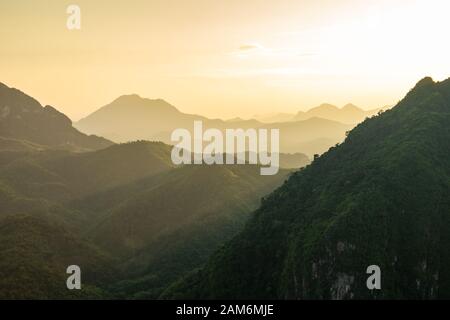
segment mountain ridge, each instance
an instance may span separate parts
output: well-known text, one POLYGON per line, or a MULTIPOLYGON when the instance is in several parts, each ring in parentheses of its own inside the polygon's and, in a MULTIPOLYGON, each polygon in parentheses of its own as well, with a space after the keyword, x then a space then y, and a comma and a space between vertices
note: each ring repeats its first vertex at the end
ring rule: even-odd
POLYGON ((10 88, 4 84, 0 82, 0 136, 7 138, 11 138, 24 140, 54 148, 77 150, 97 150, 113 144, 111 141, 97 136, 88 136, 80 132, 73 127, 70 119, 62 113, 47 104, 44 108, 37 100, 14 88, 10 88))
MULTIPOLYGON (((185 128, 193 132, 193 121, 202 121, 204 129, 215 128, 223 131, 227 129, 261 129, 274 128, 274 123, 263 123, 254 119, 233 118, 225 121, 220 119, 210 119, 199 115, 182 113, 174 107, 160 99, 151 100, 142 98, 136 95, 128 95, 117 99, 76 123, 75 127, 84 132, 104 136, 116 142, 126 142, 136 140, 142 140, 161 141, 168 144, 172 144, 170 137, 172 131, 178 128, 185 128), (158 111, 160 107, 168 110, 158 111)), ((335 144, 343 140, 346 133, 353 125, 339 124, 332 120, 313 116, 303 120, 276 123, 280 128, 280 153, 294 153, 299 152, 304 153, 311 157, 316 153, 322 153, 335 144), (309 146, 316 139, 322 139, 323 143, 317 148, 310 148, 303 150, 298 149, 298 145, 309 146), (314 126, 308 125, 312 122, 316 122, 314 126)))
POLYGON ((450 294, 450 273, 446 267, 450 261, 450 214, 450 163, 448 159, 450 132, 450 78, 440 83, 425 77, 393 108, 359 124, 349 133, 344 143, 329 150, 305 168, 294 173, 284 184, 265 199, 243 231, 214 254, 204 268, 177 282, 163 294, 161 298, 244 299, 425 299, 448 298, 450 294), (366 268, 374 264, 381 268, 382 290, 368 290, 366 268))

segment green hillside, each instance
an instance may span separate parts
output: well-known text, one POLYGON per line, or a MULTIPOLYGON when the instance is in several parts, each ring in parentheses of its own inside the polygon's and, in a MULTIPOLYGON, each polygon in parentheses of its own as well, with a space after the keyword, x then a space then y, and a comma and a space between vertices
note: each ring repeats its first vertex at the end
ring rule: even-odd
POLYGON ((131 278, 119 284, 115 289, 128 297, 139 293, 144 297, 156 298, 159 291, 179 276, 201 265, 214 250, 241 230, 250 212, 256 208, 262 196, 267 194, 282 183, 289 171, 283 169, 276 176, 261 176, 257 166, 205 166, 186 166, 136 182, 130 185, 99 194, 97 199, 93 195, 86 200, 81 200, 86 211, 90 203, 98 213, 102 214, 103 220, 90 229, 90 234, 94 243, 124 261, 123 268, 131 278), (105 201, 117 197, 123 201, 105 201), (99 203, 105 203, 102 208, 99 203), (129 195, 124 197, 118 194, 129 195))
MULTIPOLYGON (((201 265, 221 245, 241 230, 250 212, 256 208, 261 198, 280 185, 290 171, 281 169, 277 176, 261 176, 257 166, 195 166, 175 167, 170 158, 171 147, 162 143, 141 141, 115 145, 97 151, 77 152, 57 149, 10 137, 1 137, 0 142, 0 201, 1 255, 9 258, 0 264, 0 298, 103 298, 114 297, 131 298, 135 297, 156 298, 170 283, 201 265), (70 264, 79 264, 83 271, 83 281, 86 285, 80 293, 65 289, 65 268, 70 264), (103 273, 110 278, 103 282, 103 273)), ((292 164, 300 163, 301 155, 293 155, 292 164)))
POLYGON ((0 277, 0 299, 65 299, 94 298, 108 297, 108 294, 99 287, 113 281, 116 276, 114 260, 109 256, 101 252, 90 244, 82 240, 63 225, 41 217, 22 215, 15 215, 0 219, 0 277), (82 270, 83 290, 79 291, 71 291, 66 289, 66 268, 73 264, 79 265, 82 270))
POLYGON ((428 77, 418 83, 396 107, 364 122, 351 131, 344 143, 330 150, 304 169, 297 172, 280 188, 267 197, 243 231, 212 257, 204 268, 172 286, 162 297, 169 298, 215 298, 344 299, 401 298, 416 299, 450 298, 450 191, 450 79, 438 84, 428 77), (370 265, 379 265, 382 272, 382 290, 368 290, 366 286, 366 268, 370 265))
POLYGON ((133 181, 154 174, 168 170, 174 167, 170 158, 170 146, 160 143, 152 143, 143 141, 112 146, 95 152, 75 153, 66 151, 48 150, 37 152, 16 152, 0 151, 0 159, 4 159, 4 165, 0 167, 0 180, 25 196, 30 197, 40 197, 57 201, 66 201, 133 181))

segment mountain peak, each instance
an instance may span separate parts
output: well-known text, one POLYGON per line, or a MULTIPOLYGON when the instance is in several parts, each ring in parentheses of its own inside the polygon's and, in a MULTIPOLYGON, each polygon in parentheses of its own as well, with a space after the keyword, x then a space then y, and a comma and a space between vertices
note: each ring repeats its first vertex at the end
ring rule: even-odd
POLYGON ((64 114, 59 111, 55 108, 49 105, 46 105, 43 110, 51 117, 53 118, 57 118, 61 123, 69 127, 73 126, 72 125, 72 123, 71 119, 64 114))
POLYGON ((426 86, 433 85, 435 84, 434 80, 430 77, 427 76, 422 79, 416 84, 415 88, 426 86))
POLYGON ((35 99, 19 90, 0 83, 0 106, 1 116, 0 135, 9 139, 25 140, 34 143, 49 147, 64 148, 72 148, 78 150, 93 150, 103 148, 113 143, 103 138, 86 136, 72 127, 72 122, 68 117, 53 107, 48 105, 44 107, 35 99))
POLYGON ((122 95, 117 98, 112 102, 133 102, 141 100, 143 100, 144 99, 137 94, 125 94, 127 95, 122 95))
POLYGON ((351 103, 349 103, 345 105, 342 108, 342 110, 353 110, 357 111, 361 110, 360 108, 351 103))
POLYGON ((125 107, 142 107, 155 108, 161 111, 166 111, 179 112, 176 108, 166 101, 162 99, 158 98, 159 99, 154 99, 144 98, 137 94, 129 94, 127 95, 123 95, 119 97, 109 104, 109 106, 119 106, 120 108, 125 107))
POLYGON ((42 105, 35 99, 27 95, 23 92, 17 89, 12 87, 8 87, 8 86, 0 82, 0 107, 5 107, 12 108, 19 112, 25 110, 31 110, 38 111, 42 109, 42 105))

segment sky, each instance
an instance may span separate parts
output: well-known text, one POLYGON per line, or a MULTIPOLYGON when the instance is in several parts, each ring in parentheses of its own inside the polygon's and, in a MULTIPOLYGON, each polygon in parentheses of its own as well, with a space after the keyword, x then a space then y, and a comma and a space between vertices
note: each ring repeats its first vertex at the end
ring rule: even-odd
POLYGON ((52 105, 76 121, 121 95, 135 93, 148 98, 162 98, 182 111, 216 118, 251 117, 256 114, 305 110, 325 102, 341 106, 350 102, 366 109, 392 105, 399 101, 416 82, 427 75, 438 81, 450 77, 450 43, 448 39, 450 2, 445 0, 416 1, 412 0, 323 0, 319 1, 299 0, 90 0, 57 1, 51 0, 1 0, 0 5, 0 82, 19 89, 36 98, 44 105, 52 105), (70 30, 65 26, 69 15, 66 11, 70 4, 79 5, 81 12, 81 30, 70 30))

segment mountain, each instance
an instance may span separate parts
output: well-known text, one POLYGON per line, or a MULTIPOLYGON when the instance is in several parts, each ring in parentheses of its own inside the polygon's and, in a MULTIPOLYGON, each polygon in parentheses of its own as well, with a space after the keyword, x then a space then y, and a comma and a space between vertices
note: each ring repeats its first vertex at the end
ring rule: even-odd
POLYGON ((0 152, 0 165, 3 161, 4 166, 0 166, 0 182, 12 189, 23 197, 32 198, 42 198, 60 203, 127 183, 174 168, 170 155, 171 147, 162 143, 141 142, 137 142, 111 146, 107 148, 92 152, 73 152, 54 150, 19 152, 0 152))
POLYGON ((111 103, 103 107, 74 125, 83 132, 104 136, 116 142, 124 142, 142 139, 160 141, 170 144, 174 144, 170 139, 171 132, 178 128, 185 128, 192 132, 194 121, 198 120, 203 122, 203 128, 217 128, 223 132, 227 129, 251 129, 280 129, 280 153, 304 153, 311 157, 315 154, 325 152, 330 147, 343 140, 346 132, 354 126, 316 117, 310 117, 306 120, 298 121, 270 123, 265 123, 252 119, 247 120, 236 118, 225 121, 218 119, 209 119, 201 116, 182 113, 168 103, 161 99, 154 100, 141 98, 137 95, 130 95, 120 97, 111 103), (316 140, 322 141, 318 147, 313 144, 316 140))
POLYGON ((420 299, 450 298, 450 199, 450 79, 436 83, 430 78, 423 78, 394 108, 363 122, 350 132, 344 143, 330 150, 318 158, 310 165, 292 175, 284 185, 267 197, 241 233, 214 254, 204 268, 177 282, 163 294, 164 298, 301 299, 420 299), (365 270, 372 265, 380 266, 381 273, 381 290, 369 290, 365 284, 369 276, 365 270))
POLYGON ((259 166, 222 165, 202 166, 185 166, 160 175, 139 182, 139 191, 135 191, 125 201, 109 211, 108 217, 95 230, 95 238, 106 247, 117 252, 122 251, 132 252, 138 248, 144 243, 158 236, 160 232, 168 232, 175 224, 177 228, 188 223, 192 219, 207 219, 208 214, 218 216, 219 212, 233 214, 242 211, 247 211, 251 204, 256 205, 263 194, 273 189, 272 184, 277 184, 283 181, 288 171, 269 177, 259 175, 259 166))
POLYGON ((321 118, 314 117, 306 120, 266 124, 259 128, 274 129, 280 129, 280 150, 285 153, 294 153, 300 151, 311 157, 315 154, 320 154, 326 151, 337 143, 339 143, 344 140, 346 132, 352 129, 354 125, 348 125, 338 122, 321 118), (319 140, 322 144, 316 144, 319 140))
MULTIPOLYGON (((156 297, 174 280, 204 263, 210 254, 238 232, 263 197, 282 183, 290 171, 281 169, 275 176, 260 176, 259 167, 251 165, 239 166, 173 166, 170 159, 171 146, 155 142, 136 142, 116 145, 98 151, 78 153, 61 150, 26 149, 0 151, 0 243, 0 253, 12 258, 0 264, 0 274, 6 274, 0 282, 0 286, 16 289, 0 295, 3 298, 19 298, 156 297), (68 264, 78 264, 87 272, 87 289, 81 296, 68 292, 65 288, 65 269, 68 264), (91 280, 91 265, 93 274, 114 274, 109 282, 91 280), (37 275, 28 283, 23 282, 35 272, 42 272, 42 277, 37 275)), ((295 156, 294 163, 300 160, 295 156)))
MULTIPOLYGON (((15 89, 7 89, 3 95, 5 115, 0 142, 0 254, 9 258, 0 262, 0 295, 2 299, 18 298, 25 299, 138 297, 155 298, 172 282, 202 265, 212 253, 241 229, 263 197, 282 183, 291 171, 282 169, 275 176, 261 176, 257 165, 215 165, 174 166, 171 159, 172 147, 161 142, 138 141, 118 144, 82 134, 72 127, 68 118, 47 108, 43 108, 32 98, 15 89), (68 291, 65 286, 67 265, 80 265, 83 276, 83 292, 68 291), (87 148, 92 141, 107 141, 98 151, 87 148), (80 139, 70 144, 60 144, 73 133, 80 139), (53 129, 55 135, 48 140, 42 125, 53 129), (42 130, 42 135, 26 135, 34 130, 42 130), (10 119, 11 110, 21 116, 10 119)), ((310 162, 304 154, 280 154, 280 165, 299 168, 310 162)), ((151 101, 154 111, 160 115, 178 113, 161 101, 151 101)), ((134 96, 124 99, 142 102, 146 109, 149 102, 134 96)), ((236 118, 237 125, 242 126, 256 124, 236 118)))
MULTIPOLYGON (((170 143, 170 135, 173 130, 177 128, 188 128, 192 127, 194 121, 203 121, 206 127, 226 128, 228 122, 217 119, 210 119, 197 115, 183 113, 167 102, 161 99, 152 99, 142 98, 135 94, 121 96, 109 104, 102 107, 93 113, 74 124, 78 129, 84 132, 93 133, 107 137, 116 142, 127 142, 137 140, 156 140, 170 143)), ((240 119, 235 123, 240 125, 245 124, 245 120, 240 119)))
POLYGON ((162 140, 166 142, 172 129, 181 127, 192 126, 193 120, 203 120, 207 119, 200 116, 186 114, 182 113, 165 101, 160 99, 151 100, 142 98, 134 94, 132 95, 125 95, 118 98, 111 103, 99 109, 87 117, 80 120, 74 125, 80 130, 84 132, 97 134, 108 138, 116 142, 126 142, 136 140, 162 140), (159 138, 167 136, 164 140, 159 138))
POLYGON ((317 117, 331 120, 348 124, 356 124, 361 122, 366 118, 374 115, 382 109, 375 109, 366 111, 352 104, 348 104, 340 108, 330 104, 323 104, 304 112, 302 111, 298 112, 292 120, 295 121, 302 120, 306 120, 310 118, 317 117))
MULTIPOLYGON (((274 176, 260 176, 259 167, 253 165, 239 166, 174 166, 171 159, 171 146, 158 142, 139 141, 121 144, 113 144, 92 152, 81 146, 67 148, 41 139, 24 139, 19 125, 13 135, 0 136, 0 254, 9 258, 0 263, 0 292, 0 298, 7 299, 14 298, 27 299, 131 297, 157 297, 170 283, 203 264, 210 254, 239 231, 262 197, 281 184, 291 171, 282 169, 274 176), (65 286, 66 268, 72 264, 80 265, 83 273, 83 293, 68 291, 65 286)), ((26 110, 28 128, 38 128, 46 116, 34 100, 11 89, 17 96, 6 104, 9 110, 21 110, 18 106, 35 109, 26 110)), ((280 155, 281 163, 299 168, 310 161, 304 154, 280 155)), ((58 135, 65 135, 68 130, 77 131, 71 127, 60 126, 52 140, 59 141, 58 135)), ((79 133, 82 138, 92 138, 79 133)))
POLYGON ((156 298, 162 290, 179 276, 183 275, 204 263, 212 252, 242 229, 251 212, 258 206, 261 197, 269 193, 284 181, 289 171, 281 170, 276 176, 260 176, 259 166, 220 165, 202 166, 185 166, 149 178, 83 199, 79 203, 86 210, 90 209, 103 218, 90 228, 90 237, 95 244, 112 255, 124 261, 122 267, 127 273, 122 282, 114 286, 114 290, 118 295, 152 298, 156 298), (118 201, 108 202, 103 199, 118 199, 118 201))
POLYGON ((216 128, 222 130, 229 128, 241 128, 245 129, 258 127, 262 124, 255 120, 245 120, 237 118, 226 121, 218 119, 209 119, 205 117, 197 115, 183 113, 167 102, 161 99, 148 99, 135 94, 121 96, 109 104, 102 107, 90 115, 75 123, 76 127, 83 132, 100 135, 108 138, 116 142, 125 142, 137 140, 156 140, 171 144, 170 136, 173 130, 180 128, 192 129, 194 121, 202 121, 204 128, 216 128))
POLYGON ((309 158, 304 154, 300 153, 295 153, 291 154, 287 153, 289 154, 280 154, 280 168, 291 169, 298 169, 304 167, 309 164, 311 162, 309 158))
POLYGON ((54 148, 76 150, 74 151, 95 150, 109 146, 113 143, 100 137, 86 135, 73 128, 70 119, 51 106, 42 107, 38 101, 18 90, 0 83, 0 136, 4 138, 22 140, 54 148))

